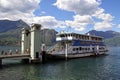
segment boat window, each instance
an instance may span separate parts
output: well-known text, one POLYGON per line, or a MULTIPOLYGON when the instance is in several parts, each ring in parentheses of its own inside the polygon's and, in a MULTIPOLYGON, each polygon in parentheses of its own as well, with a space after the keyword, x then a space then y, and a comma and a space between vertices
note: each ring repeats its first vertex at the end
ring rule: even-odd
POLYGON ((81 46, 80 48, 79 46, 79 50, 82 50, 81 46))
POLYGON ((78 50, 78 48, 75 49, 78 50))
POLYGON ((70 37, 70 34, 67 35, 70 37))
POLYGON ((87 49, 90 50, 90 48, 87 49))
POLYGON ((73 51, 75 51, 75 48, 73 48, 73 51))
POLYGON ((60 35, 60 37, 65 37, 65 35, 60 35))
POLYGON ((68 37, 67 33, 65 36, 66 37, 68 37))

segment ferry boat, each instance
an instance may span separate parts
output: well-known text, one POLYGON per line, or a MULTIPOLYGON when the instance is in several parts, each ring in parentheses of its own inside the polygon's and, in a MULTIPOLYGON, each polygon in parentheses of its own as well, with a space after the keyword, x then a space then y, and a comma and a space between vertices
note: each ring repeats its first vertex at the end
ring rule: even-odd
POLYGON ((59 58, 63 59, 76 58, 84 57, 93 56, 94 56, 107 54, 105 53, 108 51, 104 42, 104 38, 103 37, 87 34, 83 34, 73 33, 69 33, 61 32, 63 33, 59 33, 56 35, 56 39, 57 43, 49 49, 47 51, 47 55, 49 56, 46 56, 50 58, 54 59, 52 58, 61 59, 59 58))

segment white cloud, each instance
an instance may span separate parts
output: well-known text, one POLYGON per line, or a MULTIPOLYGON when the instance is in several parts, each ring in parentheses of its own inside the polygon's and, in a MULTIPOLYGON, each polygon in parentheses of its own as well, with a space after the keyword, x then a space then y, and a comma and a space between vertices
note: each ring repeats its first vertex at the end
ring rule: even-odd
POLYGON ((104 13, 104 9, 100 8, 98 9, 100 10, 96 11, 96 13, 92 16, 94 16, 99 19, 101 19, 105 21, 112 21, 114 17, 111 15, 107 13, 104 13))
POLYGON ((120 24, 119 23, 117 27, 120 28, 120 24))
MULTIPOLYGON (((35 10, 39 8, 39 4, 41 0, 0 0, 0 19, 4 19, 15 20, 21 19, 30 24, 34 22, 35 23, 39 23, 43 25, 44 27, 49 28, 66 28, 66 26, 70 26, 75 30, 81 31, 86 30, 86 26, 90 24, 94 24, 94 28, 97 29, 107 29, 112 27, 112 25, 111 21, 112 21, 114 17, 111 15, 107 13, 104 12, 106 11, 98 6, 101 4, 101 0, 58 0, 53 4, 56 6, 60 9, 73 12, 76 14, 73 17, 73 21, 71 20, 60 21, 55 18, 56 17, 50 16, 36 16, 34 13, 35 10), (95 17, 102 20, 102 22, 95 22, 94 18, 92 17, 95 17), (102 26, 105 25, 107 26, 102 26)), ((47 12, 42 12, 40 13, 44 14, 47 12)))
POLYGON ((67 20, 66 23, 66 25, 71 27, 72 28, 77 31, 84 31, 87 24, 83 23, 78 23, 74 21, 71 21, 67 20))
POLYGON ((38 8, 40 1, 41 0, 0 0, 0 19, 5 19, 16 20, 20 19, 27 20, 27 18, 29 18, 34 17, 34 16, 33 12, 38 8))
POLYGON ((92 20, 91 16, 87 15, 82 16, 78 15, 75 15, 73 18, 75 19, 73 21, 67 20, 66 21, 66 25, 71 27, 78 31, 84 31, 86 26, 89 24, 93 24, 93 18, 92 20))
POLYGON ((101 8, 100 7, 98 11, 96 11, 96 12, 93 16, 97 18, 103 20, 100 22, 95 22, 94 25, 94 29, 97 30, 107 30, 111 29, 114 24, 113 25, 112 21, 114 18, 115 17, 107 13, 104 13, 105 10, 101 8))
MULTIPOLYGON (((33 23, 37 23, 42 24, 43 27, 46 28, 55 28, 59 27, 60 28, 64 28, 66 27, 64 21, 59 21, 54 18, 56 17, 48 16, 43 16, 39 17, 41 16, 36 16, 34 13, 35 10, 39 8, 39 6, 40 0, 0 0, 0 19, 4 19, 15 20, 21 19, 28 23, 29 24, 33 23)), ((40 13, 44 14, 47 13, 43 11, 40 13)))
POLYGON ((68 0, 57 0, 56 3, 52 4, 58 7, 57 8, 68 11, 74 12, 76 16, 74 16, 74 21, 66 21, 68 26, 69 23, 69 26, 74 26, 74 29, 77 30, 77 29, 79 30, 85 30, 85 29, 87 25, 92 23, 94 21, 94 29, 99 30, 108 29, 112 27, 112 21, 114 18, 113 16, 108 13, 107 12, 106 14, 104 9, 100 7, 100 4, 103 2, 100 0, 70 0, 72 1, 68 0), (94 17, 98 19, 102 20, 102 22, 98 22, 93 19, 95 18, 94 17), (79 26, 79 29, 78 28, 77 26, 79 26), (84 22, 84 26, 83 24, 84 22))
POLYGON ((79 23, 93 23, 92 17, 88 15, 81 16, 79 15, 75 15, 74 18, 75 21, 79 23))
POLYGON ((94 28, 96 30, 110 30, 108 29, 112 28, 113 24, 109 22, 103 21, 101 22, 96 22, 94 28))
POLYGON ((34 23, 39 23, 40 24, 45 28, 59 28, 57 27, 61 28, 65 28, 66 27, 64 22, 63 21, 59 21, 54 18, 56 17, 48 16, 43 16, 41 17, 34 17, 34 20, 33 18, 34 23))
POLYGON ((47 12, 43 11, 42 10, 41 14, 45 14, 47 12))
POLYGON ((57 2, 52 5, 54 5, 58 7, 60 9, 68 11, 71 11, 77 14, 82 15, 90 15, 95 13, 98 9, 98 7, 101 3, 101 1, 99 0, 100 1, 92 0, 57 0, 57 2))

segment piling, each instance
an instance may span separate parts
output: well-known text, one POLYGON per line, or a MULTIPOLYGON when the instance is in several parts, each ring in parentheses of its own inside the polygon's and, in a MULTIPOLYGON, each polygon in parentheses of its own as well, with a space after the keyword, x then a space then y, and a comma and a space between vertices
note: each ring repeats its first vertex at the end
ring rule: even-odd
POLYGON ((45 63, 46 61, 46 51, 42 51, 41 53, 42 57, 42 63, 45 63))
POLYGON ((0 67, 2 67, 2 59, 0 59, 0 67))

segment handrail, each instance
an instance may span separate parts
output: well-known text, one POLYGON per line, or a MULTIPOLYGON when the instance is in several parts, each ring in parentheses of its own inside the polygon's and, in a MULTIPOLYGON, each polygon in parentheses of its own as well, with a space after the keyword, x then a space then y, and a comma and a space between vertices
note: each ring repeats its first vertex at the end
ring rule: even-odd
MULTIPOLYGON (((63 51, 58 52, 58 54, 65 54, 65 49, 61 50, 63 51)), ((70 46, 66 49, 69 51, 71 50, 72 46, 70 46)))
POLYGON ((47 49, 47 51, 49 51, 55 48, 58 44, 56 44, 47 49))

